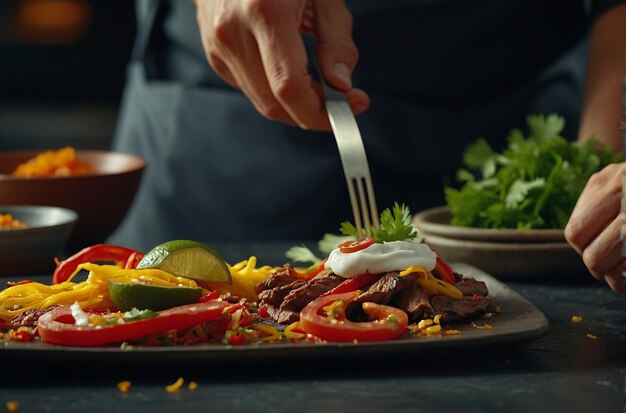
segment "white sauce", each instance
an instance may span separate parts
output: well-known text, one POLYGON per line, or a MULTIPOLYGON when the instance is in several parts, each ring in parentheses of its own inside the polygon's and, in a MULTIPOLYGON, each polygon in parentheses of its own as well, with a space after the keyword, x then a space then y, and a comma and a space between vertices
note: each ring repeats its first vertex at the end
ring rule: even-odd
POLYGON ((75 325, 80 326, 85 326, 89 325, 89 317, 87 313, 83 311, 78 303, 75 303, 70 306, 71 315, 75 320, 75 325))
POLYGON ((396 270, 400 271, 412 266, 420 266, 429 271, 433 270, 436 264, 436 254, 426 244, 408 241, 394 241, 380 244, 376 243, 364 249, 350 253, 342 253, 338 248, 331 252, 326 262, 325 267, 330 269, 336 274, 345 278, 349 278, 366 273, 382 273, 396 270))

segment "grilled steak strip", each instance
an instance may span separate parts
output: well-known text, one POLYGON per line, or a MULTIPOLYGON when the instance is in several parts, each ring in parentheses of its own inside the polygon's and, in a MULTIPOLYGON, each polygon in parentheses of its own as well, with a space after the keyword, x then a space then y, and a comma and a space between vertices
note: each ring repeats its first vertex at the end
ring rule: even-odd
POLYGON ((464 296, 472 296, 475 294, 479 296, 488 296, 488 290, 484 282, 476 280, 472 278, 463 278, 454 285, 462 292, 464 296))
POLYGON ((299 312, 309 303, 328 291, 332 289, 344 281, 345 279, 336 275, 329 270, 324 270, 313 278, 302 285, 290 291, 285 297, 280 307, 282 309, 287 309, 293 311, 299 312))
POLYGON ((409 286, 413 280, 411 276, 401 277, 396 270, 395 272, 390 272, 386 274, 381 278, 370 286, 367 290, 356 298, 355 302, 359 303, 368 302, 373 302, 379 304, 385 304, 391 301, 394 296, 400 291, 409 286))
POLYGON ((484 313, 491 304, 491 298, 480 296, 473 297, 465 296, 461 299, 457 299, 446 296, 432 296, 430 302, 436 314, 442 314, 442 322, 451 322, 474 317, 484 313))
POLYGON ((436 313, 430 303, 428 296, 421 286, 413 282, 408 286, 397 293, 394 299, 394 306, 401 309, 406 312, 409 317, 409 319, 414 321, 423 319, 428 313, 428 316, 432 316, 436 313))
POLYGON ((290 264, 285 264, 274 272, 262 282, 258 284, 255 288, 257 294, 263 291, 270 289, 287 285, 293 282, 298 280, 298 276, 293 268, 290 264))

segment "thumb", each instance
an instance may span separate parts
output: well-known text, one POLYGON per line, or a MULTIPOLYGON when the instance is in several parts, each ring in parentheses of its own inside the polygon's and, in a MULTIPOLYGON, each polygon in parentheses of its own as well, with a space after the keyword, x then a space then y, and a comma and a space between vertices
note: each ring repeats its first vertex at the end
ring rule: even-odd
POLYGON ((325 80, 331 85, 338 89, 345 91, 352 89, 352 82, 351 77, 358 60, 358 50, 352 38, 352 16, 342 0, 313 0, 315 11, 315 32, 317 39, 317 56, 319 65, 325 80))

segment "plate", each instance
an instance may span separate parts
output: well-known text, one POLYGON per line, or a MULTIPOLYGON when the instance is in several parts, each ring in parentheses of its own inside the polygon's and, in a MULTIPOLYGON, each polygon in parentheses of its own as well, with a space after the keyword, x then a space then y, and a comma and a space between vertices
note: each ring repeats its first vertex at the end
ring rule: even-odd
POLYGON ((393 341, 373 343, 326 343, 322 344, 302 343, 286 343, 232 346, 214 344, 183 347, 135 347, 131 350, 122 350, 118 347, 83 348, 55 346, 42 343, 11 343, 0 350, 0 361, 22 362, 42 364, 67 361, 70 356, 73 363, 148 363, 158 359, 160 363, 224 363, 228 364, 266 360, 277 362, 292 359, 309 362, 317 358, 336 358, 359 357, 370 355, 401 356, 411 352, 411 356, 422 354, 429 358, 435 350, 452 350, 463 351, 469 347, 498 345, 504 343, 519 343, 537 339, 548 331, 549 323, 544 314, 532 303, 490 275, 467 264, 457 263, 452 266, 458 272, 485 282, 493 300, 492 308, 499 306, 502 312, 487 320, 479 318, 473 321, 481 325, 488 323, 492 328, 473 328, 471 320, 452 324, 462 334, 433 337, 411 337, 393 341))
POLYGON ((450 213, 447 206, 425 210, 414 216, 413 223, 420 231, 427 243, 447 261, 465 262, 480 268, 498 278, 505 280, 521 280, 555 278, 589 277, 589 273, 580 255, 565 241, 563 229, 540 229, 528 230, 458 227, 450 225, 450 213))
POLYGON ((493 242, 536 243, 545 243, 554 242, 565 243, 564 231, 560 229, 532 229, 528 230, 508 229, 497 229, 466 227, 462 227, 450 225, 451 215, 448 206, 442 206, 422 211, 415 215, 413 222, 418 229, 424 234, 433 235, 441 237, 476 241, 493 242))

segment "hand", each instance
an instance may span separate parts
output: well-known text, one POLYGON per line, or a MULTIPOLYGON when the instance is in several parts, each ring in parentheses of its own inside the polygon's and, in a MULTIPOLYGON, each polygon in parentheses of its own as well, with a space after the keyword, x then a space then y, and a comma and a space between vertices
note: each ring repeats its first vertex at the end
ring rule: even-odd
POLYGON ((342 0, 196 0, 198 21, 201 38, 208 61, 219 76, 232 86, 241 90, 251 101, 259 113, 268 118, 307 129, 330 130, 330 124, 326 114, 320 85, 313 82, 307 68, 308 60, 301 34, 305 32, 316 34, 318 64, 327 82, 337 88, 346 92, 349 103, 354 113, 364 112, 369 105, 369 97, 361 90, 352 88, 351 77, 358 59, 358 51, 352 39, 352 17, 342 0))
POLYGON ((585 264, 595 278, 601 281, 605 280, 613 290, 622 294, 626 294, 626 283, 622 274, 626 268, 622 257, 620 236, 624 215, 620 212, 622 192, 622 178, 626 163, 609 165, 591 177, 577 202, 565 230, 565 236, 567 240, 582 256, 585 264))

